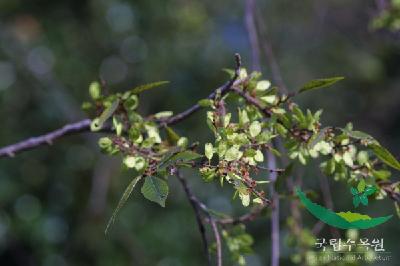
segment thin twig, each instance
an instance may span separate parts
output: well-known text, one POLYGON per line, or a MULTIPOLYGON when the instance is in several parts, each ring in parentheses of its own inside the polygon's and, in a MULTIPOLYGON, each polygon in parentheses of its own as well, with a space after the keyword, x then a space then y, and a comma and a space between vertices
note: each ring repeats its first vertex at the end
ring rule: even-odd
POLYGON ((255 5, 255 1, 253 0, 246 0, 245 5, 245 24, 249 37, 250 44, 251 46, 252 60, 253 70, 255 71, 259 71, 261 70, 260 61, 260 53, 258 36, 256 27, 254 19, 255 5))
MULTIPOLYGON (((280 249, 279 224, 279 197, 278 193, 274 190, 274 184, 277 178, 277 172, 270 172, 270 179, 272 183, 270 189, 273 205, 272 203, 271 218, 271 241, 272 245, 271 250, 271 266, 278 266, 279 264, 280 249)), ((268 155, 268 167, 272 169, 276 168, 276 158, 273 154, 269 152, 268 155)))
POLYGON ((208 242, 206 234, 205 226, 202 219, 201 214, 201 210, 205 211, 204 210, 202 206, 204 206, 203 205, 192 192, 187 183, 185 178, 183 177, 179 171, 176 171, 176 175, 182 186, 183 187, 189 201, 195 213, 196 221, 197 221, 202 240, 203 244, 204 251, 206 255, 208 265, 211 265, 211 255, 210 255, 208 242))
POLYGON ((263 170, 265 170, 271 172, 281 173, 285 171, 285 169, 281 168, 275 168, 273 169, 268 167, 260 166, 257 165, 256 168, 263 170))
POLYGON ((267 117, 271 117, 272 113, 271 112, 268 108, 264 108, 258 100, 250 95, 245 91, 241 90, 242 89, 235 87, 233 87, 230 89, 242 97, 250 104, 256 107, 267 117))
POLYGON ((193 193, 188 185, 186 180, 180 173, 176 168, 174 171, 184 189, 185 192, 195 212, 196 217, 202 237, 204 246, 208 259, 209 266, 211 263, 210 254, 209 252, 208 243, 205 232, 205 228, 200 212, 201 210, 207 218, 207 221, 211 224, 216 243, 217 255, 217 265, 222 266, 222 249, 221 240, 217 224, 217 220, 213 218, 205 204, 200 201, 193 193))
POLYGON ((216 241, 217 255, 217 266, 222 266, 222 249, 221 240, 219 232, 217 223, 216 223, 215 219, 212 218, 210 214, 208 214, 210 221, 211 226, 213 230, 214 236, 216 241))
POLYGON ((267 63, 268 63, 271 70, 272 77, 278 86, 282 91, 284 93, 288 93, 288 90, 282 77, 280 69, 277 62, 272 48, 271 45, 268 40, 267 32, 265 28, 265 26, 261 18, 262 18, 256 8, 255 10, 255 15, 258 28, 259 27, 261 35, 261 45, 267 58, 267 63))

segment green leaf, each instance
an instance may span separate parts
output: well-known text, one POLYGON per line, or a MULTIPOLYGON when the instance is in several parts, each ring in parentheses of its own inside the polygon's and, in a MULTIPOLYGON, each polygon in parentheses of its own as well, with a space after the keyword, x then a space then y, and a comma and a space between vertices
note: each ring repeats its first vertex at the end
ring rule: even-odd
POLYGON ((113 126, 117 135, 117 136, 121 136, 123 129, 123 123, 122 119, 116 116, 113 116, 113 126))
POLYGON ((89 87, 89 93, 92 99, 95 100, 99 99, 101 96, 101 87, 99 83, 100 82, 94 81, 96 82, 92 82, 89 87))
POLYGON ((367 186, 365 190, 364 189, 364 194, 367 196, 373 195, 377 190, 378 189, 374 186, 367 186))
POLYGON ((143 176, 138 176, 131 181, 125 190, 119 202, 110 219, 107 225, 105 230, 105 234, 107 234, 108 230, 110 227, 115 221, 115 219, 117 215, 120 210, 124 205, 130 196, 134 188, 137 183, 142 177, 143 176))
POLYGON ((357 155, 357 162, 358 160, 359 164, 364 165, 368 163, 369 159, 369 155, 367 151, 360 151, 357 155))
POLYGON ((262 162, 264 161, 264 157, 263 153, 259 150, 257 150, 255 156, 254 155, 254 160, 258 162, 262 162))
POLYGON ((351 193, 354 197, 355 196, 359 194, 357 189, 353 187, 351 187, 351 193))
POLYGON ((249 128, 249 130, 250 136, 254 138, 255 137, 260 134, 261 130, 262 130, 261 125, 262 124, 258 121, 253 121, 255 122, 252 122, 249 128))
POLYGON ((373 140, 374 138, 368 134, 361 131, 345 131, 349 136, 353 138, 362 140, 366 139, 370 139, 373 140))
POLYGON ((246 110, 243 110, 239 109, 238 111, 239 121, 239 125, 242 126, 249 122, 250 121, 246 110))
POLYGON ((159 82, 155 82, 142 85, 138 86, 131 90, 131 93, 136 94, 138 94, 144 91, 152 89, 169 83, 169 81, 157 81, 159 82))
POLYGON ((243 153, 243 152, 239 150, 239 146, 235 145, 234 145, 227 150, 225 154, 225 158, 227 161, 231 161, 238 160, 242 157, 243 153))
POLYGON ((211 168, 205 167, 201 168, 199 170, 202 177, 205 182, 209 182, 213 181, 216 176, 216 170, 211 168))
MULTIPOLYGON (((271 84, 271 82, 267 80, 262 80, 258 82, 257 83, 255 90, 258 91, 265 91, 270 88, 271 84)), ((270 96, 274 96, 276 95, 272 95, 270 96)))
POLYGON ((201 99, 203 100, 199 100, 198 103, 201 107, 212 107, 214 104, 213 100, 209 99, 201 99))
POLYGON ((400 170, 400 164, 396 158, 386 149, 378 144, 371 144, 368 146, 381 161, 397 170, 400 170))
POLYGON ((180 137, 178 141, 177 142, 177 146, 183 149, 186 149, 188 145, 189 141, 188 138, 184 137, 180 137))
POLYGON ((172 161, 174 162, 179 160, 185 162, 186 162, 198 159, 202 157, 204 157, 203 156, 193 151, 187 150, 180 152, 172 156, 168 161, 172 161))
POLYGON ((138 171, 139 171, 143 170, 146 165, 146 161, 143 157, 137 156, 126 156, 123 161, 124 165, 128 168, 134 168, 138 171))
POLYGON ((103 125, 114 113, 118 107, 119 105, 119 100, 117 99, 107 108, 103 111, 103 113, 99 116, 97 121, 96 126, 101 129, 103 125))
POLYGON ((357 195, 353 197, 353 204, 355 208, 356 206, 356 209, 359 205, 361 201, 360 198, 361 197, 357 195))
POLYGON ((131 111, 135 110, 138 106, 139 104, 139 100, 137 95, 133 94, 132 95, 128 95, 126 99, 124 99, 124 103, 123 104, 126 110, 131 111))
POLYGON ((310 81, 304 85, 303 85, 299 91, 299 93, 300 93, 311 90, 326 87, 332 85, 337 82, 344 79, 344 77, 333 77, 331 78, 317 79, 310 81))
POLYGON ((214 152, 214 149, 212 144, 210 143, 206 143, 205 146, 205 155, 209 161, 210 160, 211 160, 213 156, 214 152))
POLYGON ((368 205, 368 199, 366 195, 364 194, 363 194, 359 197, 361 202, 361 203, 366 206, 368 205))
POLYGON ((158 203, 160 206, 165 207, 165 202, 168 195, 169 189, 167 182, 159 178, 151 176, 147 176, 143 185, 141 189, 141 191, 145 198, 151 201, 158 203))
POLYGON ((173 129, 167 126, 165 128, 167 136, 168 143, 172 145, 178 144, 176 143, 179 141, 180 137, 173 129))
POLYGON ((359 193, 360 193, 364 192, 366 185, 364 179, 361 179, 357 186, 357 189, 359 193))
POLYGON ((239 198, 241 199, 242 203, 242 205, 246 207, 249 206, 250 202, 250 194, 248 193, 240 193, 239 191, 239 198))
POLYGON ((163 112, 159 112, 155 114, 154 113, 154 117, 157 119, 164 119, 172 116, 173 114, 173 112, 171 111, 161 111, 163 112))
POLYGON ((223 68, 222 71, 226 73, 231 77, 229 78, 233 78, 235 74, 235 70, 226 68, 223 68))
POLYGON ((380 170, 373 170, 372 175, 373 173, 373 176, 377 179, 383 180, 387 180, 391 175, 391 172, 386 170, 382 170, 384 169, 380 170))

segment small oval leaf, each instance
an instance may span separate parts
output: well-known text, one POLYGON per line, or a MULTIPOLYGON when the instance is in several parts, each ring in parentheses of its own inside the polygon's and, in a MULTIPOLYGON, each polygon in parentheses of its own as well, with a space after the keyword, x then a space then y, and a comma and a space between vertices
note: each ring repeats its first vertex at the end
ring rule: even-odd
POLYGON ((160 206, 165 207, 165 202, 168 195, 169 189, 167 182, 157 177, 151 176, 147 176, 141 190, 142 193, 145 198, 151 201, 158 203, 160 206))
POLYGON ((339 81, 344 79, 344 77, 333 77, 331 78, 317 79, 309 81, 309 82, 303 85, 299 91, 299 93, 301 93, 310 90, 317 89, 325 87, 330 86, 339 81))

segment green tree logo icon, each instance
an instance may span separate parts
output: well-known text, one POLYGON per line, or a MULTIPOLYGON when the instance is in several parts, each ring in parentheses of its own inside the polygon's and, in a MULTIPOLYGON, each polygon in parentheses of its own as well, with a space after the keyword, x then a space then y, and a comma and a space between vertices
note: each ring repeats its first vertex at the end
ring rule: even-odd
POLYGON ((374 194, 377 190, 375 186, 371 186, 371 185, 366 186, 364 179, 363 179, 358 183, 357 188, 351 187, 351 193, 353 196, 353 204, 356 209, 359 205, 361 202, 364 206, 368 206, 368 196, 370 196, 374 194))

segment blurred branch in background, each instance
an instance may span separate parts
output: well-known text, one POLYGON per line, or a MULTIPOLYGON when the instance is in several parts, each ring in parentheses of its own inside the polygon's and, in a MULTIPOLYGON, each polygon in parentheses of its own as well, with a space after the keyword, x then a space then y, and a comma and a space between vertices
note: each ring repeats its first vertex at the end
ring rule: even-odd
POLYGON ((120 168, 120 161, 113 158, 108 158, 101 156, 94 167, 92 178, 92 184, 88 202, 88 211, 90 216, 95 218, 98 217, 102 217, 104 213, 106 207, 108 190, 111 178, 120 168))
POLYGON ((272 46, 269 40, 266 28, 265 23, 262 18, 258 9, 255 9, 254 13, 256 24, 259 30, 261 45, 264 51, 266 58, 266 63, 267 63, 269 67, 271 72, 271 76, 273 80, 278 86, 282 92, 287 94, 288 90, 282 77, 280 69, 275 57, 275 55, 273 51, 272 46))
MULTIPOLYGON (((331 192, 328 178, 322 173, 320 173, 319 176, 320 181, 320 185, 323 197, 325 204, 326 207, 334 211, 334 207, 332 198, 332 194, 331 192)), ((332 237, 336 238, 340 238, 340 234, 338 230, 336 228, 330 227, 330 229, 332 237)), ((321 226, 314 226, 314 228, 312 232, 316 235, 318 235, 318 230, 322 230, 322 229, 324 225, 323 223, 321 228, 321 226)))
MULTIPOLYGON (((175 170, 175 174, 180 182, 192 207, 193 208, 198 225, 202 240, 203 244, 204 252, 207 258, 207 264, 211 266, 211 258, 210 249, 207 238, 206 233, 205 224, 204 226, 203 219, 201 213, 202 212, 206 213, 209 218, 210 216, 207 209, 203 203, 198 200, 189 187, 186 180, 181 173, 177 170, 175 170)), ((221 246, 220 241, 219 234, 217 231, 216 235, 218 240, 217 244, 218 256, 218 262, 220 259, 220 254, 221 246)))
POLYGON ((256 26, 255 17, 255 13, 256 5, 255 0, 246 0, 245 3, 245 24, 251 48, 252 68, 253 71, 261 71, 260 59, 259 40, 256 26))
MULTIPOLYGON (((279 194, 275 191, 274 186, 277 179, 277 172, 270 172, 269 179, 271 183, 270 189, 272 205, 271 208, 271 266, 279 266, 280 250, 280 240, 279 199, 279 194)), ((256 5, 255 0, 246 0, 245 9, 245 20, 251 48, 253 68, 254 71, 261 71, 260 58, 260 43, 258 35, 259 35, 256 20, 256 5)), ((267 153, 268 166, 271 170, 277 168, 276 156, 269 152, 267 153)), ((272 69, 272 74, 278 75, 277 79, 281 81, 281 78, 279 73, 279 69, 272 69)), ((272 56, 266 62, 272 65, 277 63, 274 61, 270 61, 272 56)), ((268 118, 271 115, 264 110, 268 118)), ((261 42, 265 47, 265 41, 261 42)), ((272 50, 270 49, 270 55, 272 55, 272 50)), ((281 88, 286 90, 284 86, 281 88)), ((249 103, 249 98, 246 99, 249 103)))

